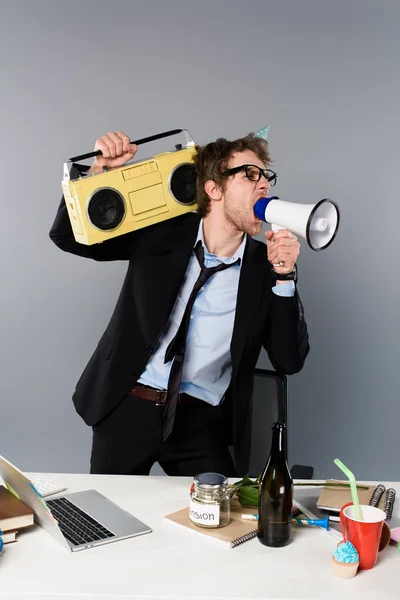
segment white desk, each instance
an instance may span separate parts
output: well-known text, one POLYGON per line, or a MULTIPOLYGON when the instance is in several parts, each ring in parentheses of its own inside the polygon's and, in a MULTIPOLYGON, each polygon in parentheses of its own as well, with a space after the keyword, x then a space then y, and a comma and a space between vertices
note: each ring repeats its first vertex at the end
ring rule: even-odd
MULTIPOLYGON (((400 597, 400 557, 395 546, 390 546, 379 555, 377 567, 370 571, 360 571, 353 580, 336 579, 331 568, 331 557, 337 541, 319 528, 293 528, 294 539, 287 547, 280 549, 269 549, 254 539, 232 549, 217 540, 196 534, 163 518, 167 514, 186 506, 191 482, 190 478, 69 475, 65 474, 44 475, 66 484, 70 492, 93 487, 152 527, 153 533, 70 554, 41 528, 35 527, 19 534, 19 542, 5 546, 0 563, 0 598, 21 599, 36 597, 45 600, 67 599, 80 600, 125 600, 129 599, 152 600, 196 600, 269 598, 353 600, 362 596, 363 600, 392 599, 400 597)), ((400 483, 387 485, 395 488, 400 498, 400 483)), ((400 516, 398 499, 393 513, 400 516)))

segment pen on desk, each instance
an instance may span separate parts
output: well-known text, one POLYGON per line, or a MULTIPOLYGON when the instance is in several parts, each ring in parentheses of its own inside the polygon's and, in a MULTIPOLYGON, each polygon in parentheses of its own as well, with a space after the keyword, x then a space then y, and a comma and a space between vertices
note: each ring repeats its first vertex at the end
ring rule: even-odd
MULTIPOLYGON (((316 526, 325 528, 327 531, 329 528, 329 519, 327 515, 326 517, 319 519, 308 519, 306 518, 302 519, 295 517, 292 518, 291 521, 292 524, 296 524, 310 526, 316 526)), ((248 520, 258 520, 258 514, 242 514, 241 517, 248 520)))

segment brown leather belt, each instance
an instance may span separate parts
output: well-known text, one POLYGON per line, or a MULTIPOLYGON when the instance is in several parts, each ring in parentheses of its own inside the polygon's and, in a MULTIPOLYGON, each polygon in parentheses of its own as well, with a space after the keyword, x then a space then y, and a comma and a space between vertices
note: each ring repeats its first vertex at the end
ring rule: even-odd
MULTIPOLYGON (((167 390, 160 390, 139 384, 136 384, 127 394, 139 398, 155 402, 157 406, 166 406, 167 390)), ((178 399, 178 405, 187 405, 194 406, 192 405, 212 406, 207 404, 203 401, 185 393, 180 393, 178 399)))
POLYGON ((167 394, 167 390, 158 390, 154 388, 146 387, 141 385, 137 385, 132 388, 128 394, 143 399, 155 402, 156 405, 165 406, 166 402, 167 394))

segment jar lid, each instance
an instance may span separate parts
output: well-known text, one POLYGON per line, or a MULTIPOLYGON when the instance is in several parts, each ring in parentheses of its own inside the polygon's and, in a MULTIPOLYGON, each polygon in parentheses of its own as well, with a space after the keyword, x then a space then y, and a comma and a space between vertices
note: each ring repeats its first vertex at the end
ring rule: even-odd
POLYGON ((221 474, 217 473, 208 472, 206 473, 202 473, 197 475, 194 479, 195 485, 199 485, 202 487, 211 489, 220 487, 228 483, 228 478, 221 474))

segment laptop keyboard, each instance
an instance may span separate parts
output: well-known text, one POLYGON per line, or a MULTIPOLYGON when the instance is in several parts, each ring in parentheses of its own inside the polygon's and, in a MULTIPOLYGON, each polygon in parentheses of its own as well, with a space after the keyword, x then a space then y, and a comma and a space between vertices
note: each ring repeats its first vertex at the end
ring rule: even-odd
POLYGON ((110 531, 67 499, 65 498, 59 498, 50 500, 45 501, 53 516, 58 522, 59 527, 66 539, 76 546, 86 543, 90 543, 115 536, 115 534, 110 531))

